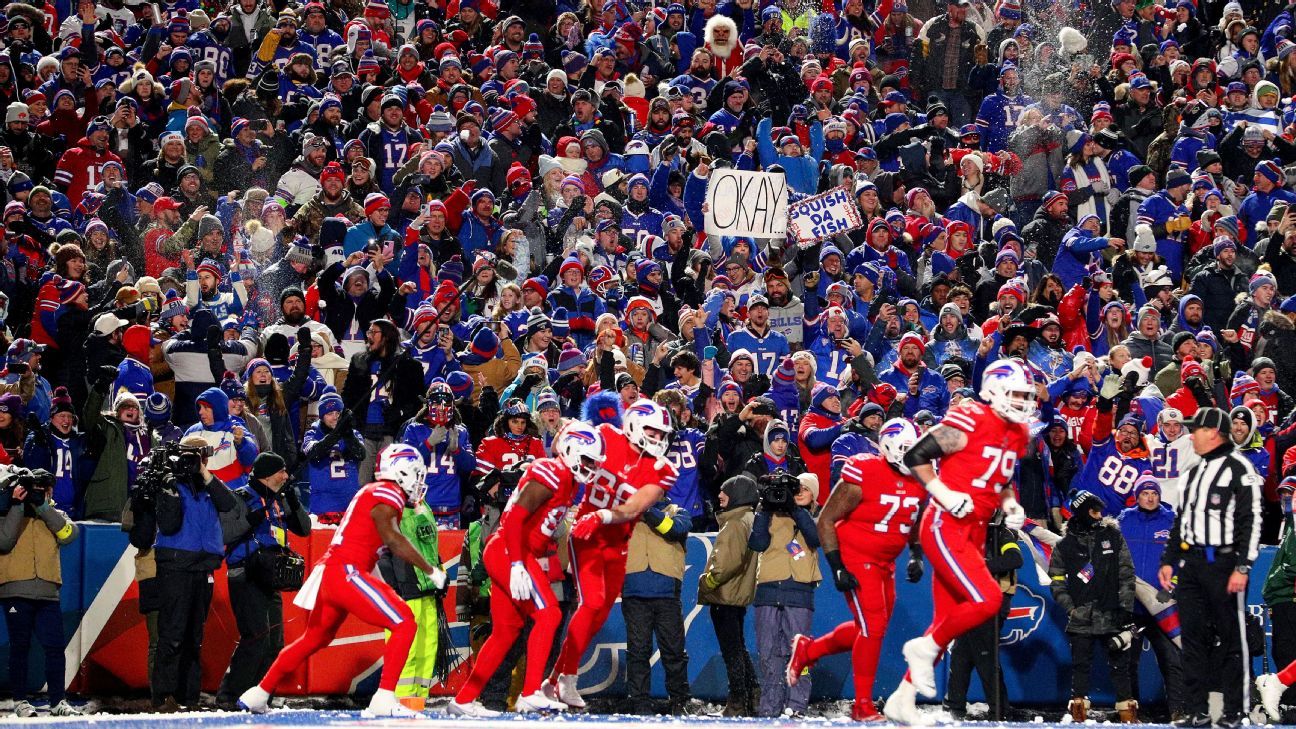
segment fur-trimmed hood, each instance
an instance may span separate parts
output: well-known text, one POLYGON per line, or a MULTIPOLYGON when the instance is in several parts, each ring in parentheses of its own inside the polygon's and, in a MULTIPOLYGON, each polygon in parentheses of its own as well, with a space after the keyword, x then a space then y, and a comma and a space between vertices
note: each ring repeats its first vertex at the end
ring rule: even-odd
POLYGON ((1274 328, 1282 330, 1292 330, 1296 328, 1286 314, 1276 310, 1269 310, 1264 313, 1263 322, 1271 324, 1274 328))

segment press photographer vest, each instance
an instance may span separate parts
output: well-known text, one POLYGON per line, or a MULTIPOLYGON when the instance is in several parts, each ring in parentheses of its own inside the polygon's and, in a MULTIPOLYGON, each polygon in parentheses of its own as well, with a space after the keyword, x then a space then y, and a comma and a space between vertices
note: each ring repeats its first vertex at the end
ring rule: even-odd
POLYGON ((769 528, 771 540, 770 545, 759 557, 757 572, 757 583, 762 584, 792 579, 797 582, 806 584, 818 582, 822 579, 817 552, 805 546, 805 537, 797 531, 795 521, 789 516, 774 514, 771 519, 769 528), (798 546, 790 549, 793 542, 798 546))
POLYGON ((22 530, 14 547, 8 554, 0 555, 0 583, 18 582, 39 579, 56 584, 62 584, 59 546, 54 536, 38 517, 24 517, 22 530))
MULTIPOLYGON (((626 568, 626 574, 634 574, 650 570, 654 573, 682 581, 685 569, 685 545, 681 543, 669 542, 641 520, 636 525, 628 545, 626 568)), ((681 510, 672 504, 667 510, 667 515, 672 516, 681 510)))

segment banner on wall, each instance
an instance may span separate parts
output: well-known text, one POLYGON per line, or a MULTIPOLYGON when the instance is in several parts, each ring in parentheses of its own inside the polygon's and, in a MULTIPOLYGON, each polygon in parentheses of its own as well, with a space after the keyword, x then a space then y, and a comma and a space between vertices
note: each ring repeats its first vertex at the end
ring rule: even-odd
MULTIPOLYGON (((147 688, 147 633, 134 580, 134 549, 116 525, 85 524, 80 538, 62 550, 63 583, 62 602, 68 676, 72 691, 92 695, 117 695, 147 688)), ((1063 616, 1031 563, 1018 572, 1020 581, 1003 627, 1002 665, 1011 703, 1063 705, 1070 697, 1070 653, 1063 616)), ((285 680, 280 692, 286 695, 369 694, 376 688, 384 643, 384 631, 348 618, 334 642, 285 680)), ((689 678, 695 697, 721 701, 728 696, 726 674, 707 607, 697 602, 698 580, 714 543, 714 534, 694 534, 687 543, 687 566, 681 593, 689 678)), ((885 639, 875 687, 877 696, 890 694, 907 669, 900 649, 906 640, 922 633, 932 618, 930 568, 919 583, 897 580, 895 611, 885 639)), ((625 695, 625 627, 619 601, 583 659, 579 687, 585 695, 625 695)), ((201 661, 203 691, 217 689, 238 638, 223 572, 218 572, 201 661)), ((816 700, 853 698, 849 652, 820 660, 811 673, 812 695, 816 700)), ((819 636, 853 618, 829 579, 816 590, 812 630, 819 636)), ((1151 650, 1145 645, 1139 683, 1143 702, 1155 702, 1161 694, 1161 682, 1151 650)), ((292 547, 312 561, 322 555, 335 531, 323 527, 307 538, 291 537, 292 547)), ((291 604, 291 594, 283 596, 286 643, 302 634, 307 614, 291 604)), ((456 571, 464 533, 441 532, 441 551, 448 571, 456 571)), ((1269 626, 1261 595, 1262 580, 1249 583, 1249 610, 1269 626)), ((466 676, 470 663, 465 659, 446 684, 433 687, 434 695, 451 695, 466 676)), ((450 630, 461 657, 468 659, 468 625, 453 621, 450 630)), ((44 682, 40 646, 34 643, 28 685, 39 686, 44 682)), ((7 681, 9 638, 0 620, 0 681, 7 681)), ((1091 694, 1097 703, 1115 700, 1104 673, 1091 694)), ((1276 550, 1264 547, 1254 569, 1258 575, 1266 573, 1276 550)), ((660 668, 653 669, 652 695, 665 697, 664 676, 660 668)), ((749 650, 758 647, 753 614, 749 612, 745 630, 749 650)), ((981 700, 979 681, 974 681, 969 700, 981 700)), ((938 683, 943 694, 946 672, 938 667, 938 683)), ((454 587, 442 603, 454 609, 454 587)))
POLYGON ((788 231, 798 246, 804 248, 837 234, 849 232, 864 226, 864 220, 850 193, 841 187, 836 187, 829 191, 791 204, 788 208, 788 231))
POLYGON ((706 200, 708 206, 705 218, 705 233, 709 236, 750 236, 760 238, 783 238, 786 234, 788 208, 786 178, 780 173, 753 172, 730 169, 716 169, 711 172, 707 187, 706 200))

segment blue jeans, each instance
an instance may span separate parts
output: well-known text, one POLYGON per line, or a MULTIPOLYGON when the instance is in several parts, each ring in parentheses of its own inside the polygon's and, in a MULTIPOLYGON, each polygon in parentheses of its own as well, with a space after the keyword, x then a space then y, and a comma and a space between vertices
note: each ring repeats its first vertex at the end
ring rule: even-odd
POLYGON ((955 129, 972 122, 972 111, 965 95, 961 90, 932 90, 929 94, 938 98, 949 110, 951 128, 955 129))

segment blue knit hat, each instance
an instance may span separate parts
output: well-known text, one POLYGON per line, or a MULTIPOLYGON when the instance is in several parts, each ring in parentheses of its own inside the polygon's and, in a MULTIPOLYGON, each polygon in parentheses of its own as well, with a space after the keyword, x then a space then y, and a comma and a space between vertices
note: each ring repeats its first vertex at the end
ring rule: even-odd
POLYGON ((466 373, 462 371, 455 371, 448 374, 446 378, 446 382, 449 386, 457 399, 470 397, 474 387, 473 379, 466 373))
POLYGON ((341 396, 336 393, 327 393, 318 400, 318 413, 321 418, 326 415, 333 412, 341 412, 344 408, 344 404, 341 396))
POLYGON ((144 404, 144 413, 146 420, 150 423, 160 424, 169 420, 171 415, 172 407, 170 399, 163 392, 154 392, 147 397, 144 404))

